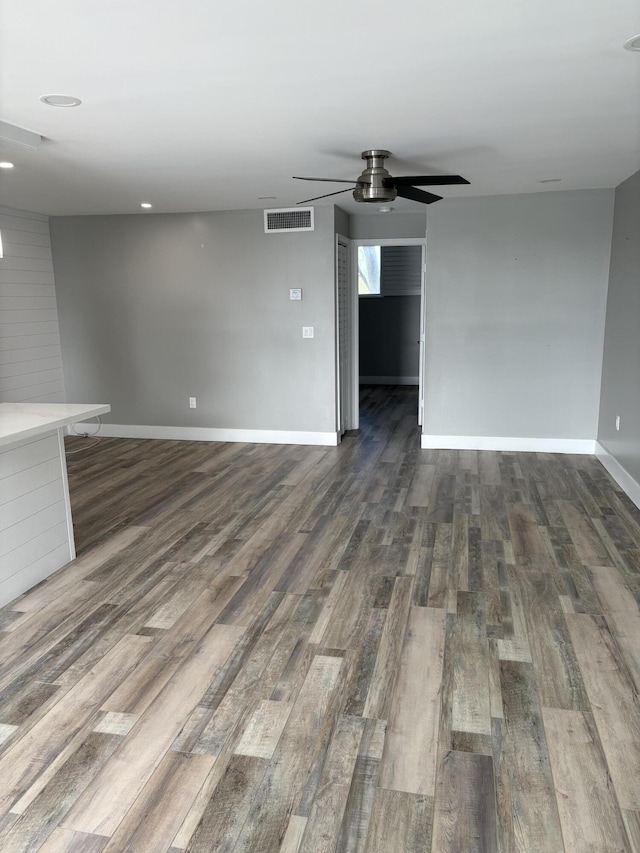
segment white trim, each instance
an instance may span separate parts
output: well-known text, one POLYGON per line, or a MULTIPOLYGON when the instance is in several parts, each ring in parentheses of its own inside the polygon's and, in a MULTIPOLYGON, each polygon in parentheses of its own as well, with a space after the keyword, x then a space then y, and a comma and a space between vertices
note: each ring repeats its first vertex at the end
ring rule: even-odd
MULTIPOLYGON (((100 432, 100 436, 107 437, 197 441, 311 445, 337 446, 340 440, 337 432, 319 432, 215 428, 180 427, 110 424, 102 422, 100 432)), ((87 427, 95 427, 95 424, 86 424, 81 422, 73 425, 79 433, 87 427)))
POLYGON ((419 385, 419 376, 360 376, 359 379, 360 384, 401 385, 419 385))
POLYGON ((435 435, 421 434, 421 449, 453 449, 556 453, 593 455, 595 451, 596 440, 511 437, 435 435))
POLYGON ((608 472, 638 508, 640 508, 640 485, 606 448, 602 443, 596 441, 595 446, 595 455, 599 460, 608 472))
POLYGON ((68 537, 68 543, 70 554, 70 560, 74 560, 76 556, 74 533, 70 497, 64 440, 64 435, 65 429, 61 427, 56 430, 58 441, 58 449, 61 465, 61 475, 62 481, 68 537))

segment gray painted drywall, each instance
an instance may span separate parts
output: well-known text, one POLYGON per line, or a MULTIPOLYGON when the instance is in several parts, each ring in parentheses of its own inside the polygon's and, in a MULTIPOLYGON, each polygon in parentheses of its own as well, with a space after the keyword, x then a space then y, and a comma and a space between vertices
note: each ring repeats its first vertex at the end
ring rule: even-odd
POLYGON ((640 481, 640 170, 616 189, 611 259, 606 319, 599 427, 598 439, 636 481, 640 481), (620 415, 620 432, 615 430, 615 415, 620 415))
POLYGON ((420 296, 392 296, 390 297, 367 297, 359 299, 359 371, 361 377, 418 377, 419 364, 420 296))
POLYGON ((50 220, 68 401, 106 401, 113 407, 108 422, 121 424, 307 431, 335 431, 335 308, 334 285, 335 228, 333 207, 315 208, 315 231, 265 235, 261 210, 187 214, 57 217, 50 220), (289 301, 289 287, 303 288, 302 302, 289 301), (314 340, 302 339, 302 325, 315 326, 314 340), (197 396, 197 409, 188 409, 188 396, 197 396))
POLYGON ((583 190, 522 195, 444 200, 429 208, 427 235, 425 402, 424 432, 433 435, 594 439, 597 433, 601 368, 614 190, 583 190))
POLYGON ((350 214, 350 221, 351 239, 360 239, 425 238, 426 228, 426 213, 399 213, 393 212, 386 214, 377 213, 363 214, 350 214))

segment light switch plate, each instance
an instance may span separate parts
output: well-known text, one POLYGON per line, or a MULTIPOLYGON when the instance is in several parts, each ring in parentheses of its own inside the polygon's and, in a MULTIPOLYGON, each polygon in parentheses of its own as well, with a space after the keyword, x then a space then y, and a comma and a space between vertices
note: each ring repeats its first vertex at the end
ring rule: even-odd
POLYGON ((313 338, 314 336, 314 327, 302 327, 302 334, 303 338, 313 338))
POLYGON ((289 292, 290 296, 289 295, 290 300, 295 301, 302 301, 302 288, 290 288, 289 292))

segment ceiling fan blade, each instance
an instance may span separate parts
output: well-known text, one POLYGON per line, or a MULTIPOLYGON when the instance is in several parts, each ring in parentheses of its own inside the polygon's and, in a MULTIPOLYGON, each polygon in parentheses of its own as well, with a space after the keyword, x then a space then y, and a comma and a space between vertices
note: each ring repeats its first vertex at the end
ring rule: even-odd
POLYGON ((411 186, 398 186, 397 188, 398 196, 411 200, 426 204, 430 204, 441 199, 443 197, 423 191, 411 186))
POLYGON ((467 180, 459 175, 444 175, 440 176, 408 176, 396 177, 393 179, 396 187, 403 186, 427 186, 450 185, 465 185, 471 183, 467 180))
POLYGON ((329 182, 338 183, 338 182, 345 183, 355 184, 358 182, 354 180, 337 179, 329 178, 309 177, 305 177, 293 176, 293 179, 311 181, 329 182))
POLYGON ((351 191, 351 188, 347 188, 342 190, 335 192, 330 193, 316 197, 304 200, 296 203, 298 205, 321 199, 327 197, 332 196, 346 192, 351 191))

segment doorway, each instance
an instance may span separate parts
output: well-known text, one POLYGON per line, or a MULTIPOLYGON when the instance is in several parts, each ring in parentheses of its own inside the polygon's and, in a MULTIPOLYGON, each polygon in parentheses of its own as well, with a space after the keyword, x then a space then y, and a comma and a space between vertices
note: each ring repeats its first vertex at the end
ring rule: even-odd
POLYGON ((423 373, 425 330, 425 270, 426 240, 422 238, 380 238, 348 240, 339 236, 337 248, 337 292, 338 386, 340 431, 359 428, 361 398, 366 395, 366 389, 377 391, 376 399, 385 386, 403 386, 403 398, 415 388, 416 424, 422 425, 424 404, 423 373))

